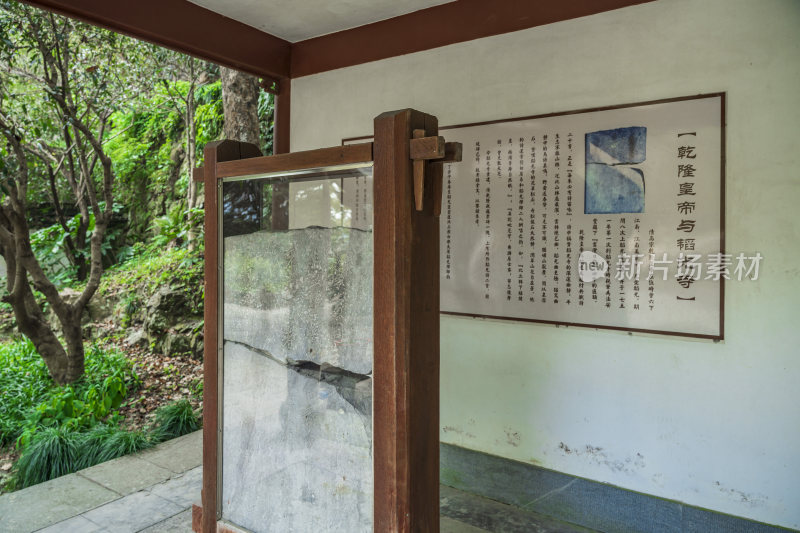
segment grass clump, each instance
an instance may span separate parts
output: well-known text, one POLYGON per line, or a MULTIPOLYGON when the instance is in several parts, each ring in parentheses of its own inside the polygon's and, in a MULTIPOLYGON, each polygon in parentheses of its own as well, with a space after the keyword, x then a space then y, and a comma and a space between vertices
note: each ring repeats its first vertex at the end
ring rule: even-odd
POLYGON ((98 424, 88 429, 82 429, 66 425, 42 428, 32 434, 22 447, 22 453, 15 466, 15 488, 23 488, 61 476, 104 462, 147 449, 158 443, 195 431, 200 428, 200 421, 188 400, 180 400, 159 408, 156 412, 154 424, 147 430, 129 430, 114 424, 98 424))
POLYGON ((65 427, 51 427, 39 431, 26 448, 16 464, 15 482, 16 488, 23 488, 77 471, 79 452, 83 440, 81 435, 65 427))
POLYGON ((98 425, 84 434, 82 444, 80 460, 77 462, 78 470, 123 456, 141 451, 153 446, 154 442, 144 431, 138 430, 133 431, 110 425, 98 425))
POLYGON ((199 417, 195 414, 189 401, 185 399, 183 399, 159 408, 155 414, 155 422, 152 431, 153 437, 160 442, 174 438, 193 432, 200 428, 200 422, 199 417))
POLYGON ((83 433, 67 426, 45 428, 37 431, 28 442, 15 466, 15 488, 23 488, 46 481, 113 459, 149 448, 155 443, 144 431, 131 431, 117 426, 100 424, 83 433))

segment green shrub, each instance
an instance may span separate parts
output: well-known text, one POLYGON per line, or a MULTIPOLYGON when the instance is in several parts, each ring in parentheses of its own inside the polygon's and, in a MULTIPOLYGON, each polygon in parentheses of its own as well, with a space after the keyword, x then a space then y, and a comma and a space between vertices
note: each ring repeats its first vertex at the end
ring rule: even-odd
POLYGON ((52 427, 56 426, 71 429, 78 429, 92 426, 112 413, 112 409, 119 408, 127 393, 127 389, 120 370, 104 379, 101 384, 91 384, 86 387, 82 394, 77 393, 70 385, 55 390, 48 401, 38 405, 33 413, 27 417, 26 428, 17 442, 24 447, 33 434, 41 427, 52 427))
POLYGON ((6 445, 18 440, 23 447, 39 428, 62 426, 74 428, 91 426, 112 414, 121 404, 130 388, 137 385, 139 381, 130 363, 118 349, 97 343, 86 347, 85 376, 71 385, 61 387, 54 384, 50 378, 46 366, 30 341, 26 339, 0 345, 0 445, 6 445))
POLYGON ((35 434, 17 462, 15 477, 17 488, 23 488, 49 480, 76 471, 78 466, 78 457, 83 438, 82 435, 65 427, 55 427, 51 428, 44 428, 35 434))
POLYGON ((53 385, 44 362, 28 339, 16 342, 0 344, 0 414, 0 446, 9 444, 18 438, 25 424, 29 414, 37 405, 45 400, 53 385))
POLYGON ((190 403, 187 399, 183 399, 161 407, 155 412, 155 423, 153 429, 153 438, 159 442, 167 440, 181 436, 197 430, 200 426, 200 420, 194 412, 190 403))

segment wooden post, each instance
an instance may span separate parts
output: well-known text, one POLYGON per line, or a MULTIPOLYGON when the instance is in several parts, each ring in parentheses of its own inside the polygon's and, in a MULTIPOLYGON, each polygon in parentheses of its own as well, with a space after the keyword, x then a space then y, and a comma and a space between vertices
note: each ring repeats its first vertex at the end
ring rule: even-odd
POLYGON ((219 256, 220 242, 218 213, 219 207, 216 166, 218 162, 228 161, 261 156, 260 151, 256 145, 236 141, 225 140, 208 143, 204 149, 204 168, 205 210, 204 226, 205 232, 205 289, 204 312, 204 377, 203 452, 202 511, 202 533, 216 533, 218 512, 218 449, 220 432, 219 421, 219 369, 221 350, 221 338, 218 326, 219 284, 221 260, 219 256))
MULTIPOLYGON (((436 117, 410 109, 381 114, 375 119, 374 166, 374 388, 374 532, 415 532, 438 533, 439 526, 439 220, 434 214, 434 188, 425 184, 423 210, 416 210, 410 142, 414 130, 424 130, 426 137, 439 135, 436 117)), ((432 183, 441 178, 442 165, 424 162, 432 183)))

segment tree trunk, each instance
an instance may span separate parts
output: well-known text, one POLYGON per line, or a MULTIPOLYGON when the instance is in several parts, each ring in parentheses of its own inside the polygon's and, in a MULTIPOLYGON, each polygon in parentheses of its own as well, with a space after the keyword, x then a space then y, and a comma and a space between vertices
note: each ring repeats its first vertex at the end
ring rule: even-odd
MULTIPOLYGON (((251 75, 231 69, 220 67, 224 116, 223 137, 228 140, 232 140, 250 143, 260 148, 258 109, 259 88, 258 79, 251 75)), ((229 188, 229 194, 243 198, 252 198, 253 213, 248 218, 251 222, 243 232, 257 231, 262 228, 263 200, 262 188, 255 183, 243 181, 229 188)))
POLYGON ((63 331, 67 346, 65 350, 55 333, 47 322, 27 283, 21 283, 8 298, 11 302, 18 328, 23 334, 29 338, 44 361, 53 380, 60 385, 72 383, 83 375, 84 369, 84 351, 81 332, 80 316, 70 316, 66 321, 61 320, 63 331))
POLYGON ((220 67, 222 90, 224 118, 223 137, 227 139, 251 143, 260 147, 258 112, 259 85, 256 77, 242 72, 224 67, 220 67))

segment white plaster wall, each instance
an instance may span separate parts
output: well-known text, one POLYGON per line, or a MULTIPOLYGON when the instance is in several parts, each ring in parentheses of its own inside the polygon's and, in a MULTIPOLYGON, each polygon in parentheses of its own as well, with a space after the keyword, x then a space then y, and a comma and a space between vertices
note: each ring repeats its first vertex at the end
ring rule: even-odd
POLYGON ((758 282, 729 282, 725 293, 726 340, 719 343, 678 338, 442 316, 442 441, 659 496, 787 527, 800 528, 800 289, 800 176, 800 0, 662 0, 649 4, 297 79, 293 83, 292 150, 337 145, 343 137, 371 134, 372 118, 385 110, 412 107, 437 115, 443 125, 537 114, 727 90, 727 251, 761 252, 764 257, 758 282))

